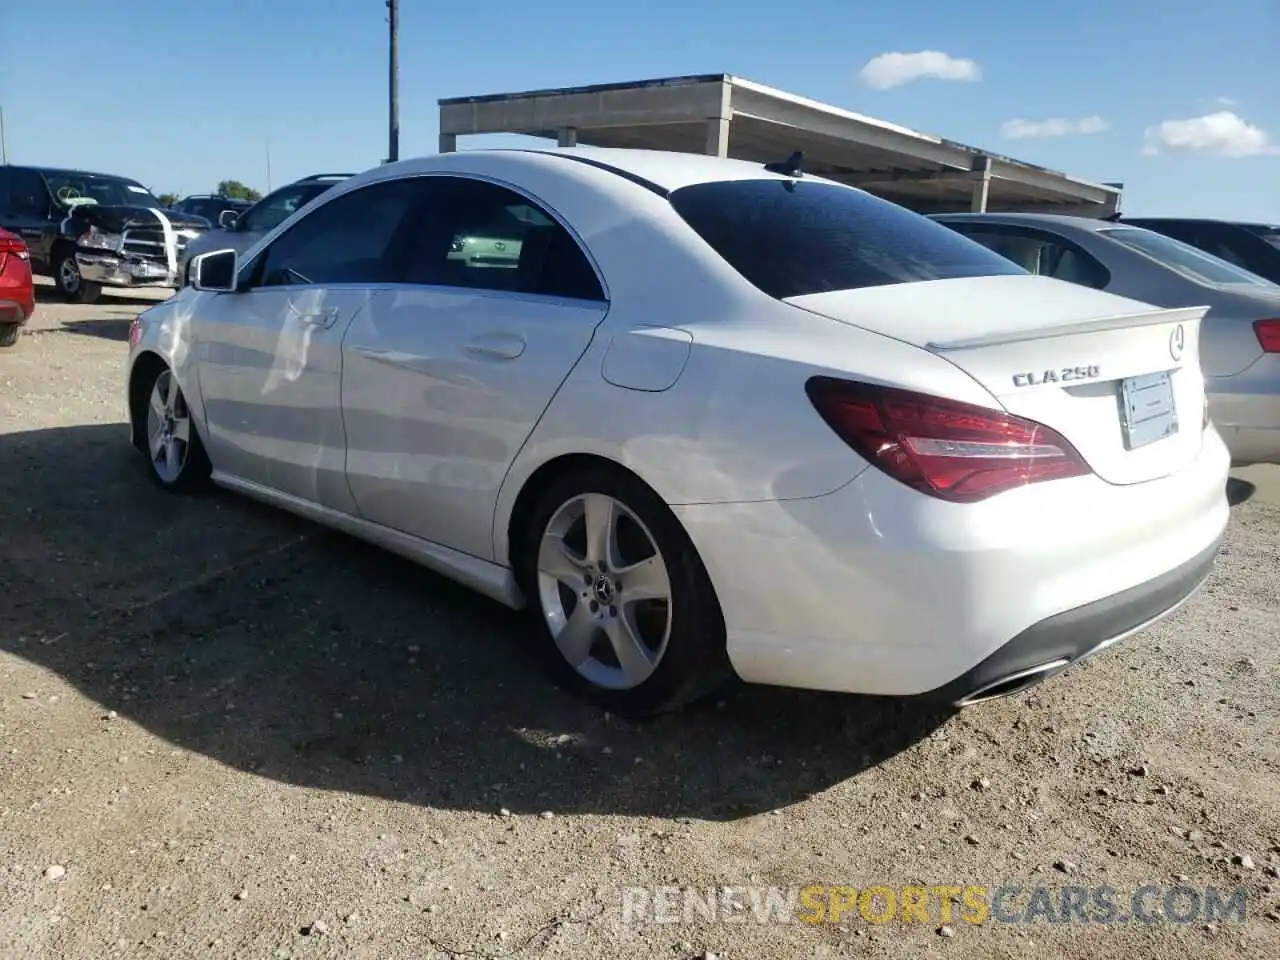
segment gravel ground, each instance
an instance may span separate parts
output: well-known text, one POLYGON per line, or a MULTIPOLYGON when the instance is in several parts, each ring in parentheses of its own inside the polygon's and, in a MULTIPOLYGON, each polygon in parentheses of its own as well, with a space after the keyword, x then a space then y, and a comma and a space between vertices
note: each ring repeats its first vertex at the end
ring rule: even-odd
POLYGON ((64 307, 47 299, 17 349, 0 353, 0 569, 8 603, 0 617, 0 957, 291 957, 804 958, 1280 956, 1280 576, 1280 510, 1275 471, 1252 471, 1257 495, 1236 506, 1229 540, 1208 587, 1175 618, 1031 692, 954 715, 930 715, 898 703, 755 687, 647 725, 624 723, 571 700, 536 674, 514 615, 424 571, 342 537, 228 495, 181 499, 155 491, 125 439, 121 385, 127 321, 147 300, 110 298, 93 307, 64 307), (621 887, 666 886, 810 885, 1113 886, 1122 904, 1143 884, 1246 889, 1247 920, 1104 924, 941 921, 936 903, 927 922, 871 924, 855 908, 841 925, 745 922, 624 922, 621 887))

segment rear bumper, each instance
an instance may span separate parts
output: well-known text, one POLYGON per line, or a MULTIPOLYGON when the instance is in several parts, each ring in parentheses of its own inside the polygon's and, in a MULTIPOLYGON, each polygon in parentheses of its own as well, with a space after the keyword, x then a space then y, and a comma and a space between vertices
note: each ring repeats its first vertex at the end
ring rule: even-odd
POLYGON ((1127 637, 1155 624, 1178 609, 1196 593, 1210 574, 1222 542, 1222 538, 1179 567, 1136 587, 1045 619, 1022 632, 976 666, 949 683, 925 695, 930 699, 962 705, 968 705, 1020 690, 1033 683, 1047 678, 1127 637))
POLYGON ((25 325, 34 311, 34 298, 29 299, 25 296, 19 299, 14 297, 14 291, 10 291, 0 288, 0 325, 25 325))
POLYGON ((82 279, 87 282, 114 287, 176 287, 177 273, 170 273, 167 266, 138 258, 122 257, 96 252, 90 253, 77 250, 75 257, 82 279))
POLYGON ((999 672, 1043 662, 1043 654, 1070 662, 1166 613, 1194 590, 1230 519, 1226 491, 1229 456, 1216 430, 1208 429, 1197 458, 1172 476, 1120 487, 1093 476, 1037 484, 975 504, 953 504, 925 497, 871 468, 833 494, 804 500, 673 506, 708 569, 726 620, 728 655, 738 675, 748 682, 866 694, 964 696, 999 672))
POLYGON ((1228 448, 1234 463, 1242 465, 1254 463, 1280 463, 1280 354, 1269 354, 1263 356, 1248 369, 1234 376, 1208 379, 1206 385, 1211 417, 1228 448))

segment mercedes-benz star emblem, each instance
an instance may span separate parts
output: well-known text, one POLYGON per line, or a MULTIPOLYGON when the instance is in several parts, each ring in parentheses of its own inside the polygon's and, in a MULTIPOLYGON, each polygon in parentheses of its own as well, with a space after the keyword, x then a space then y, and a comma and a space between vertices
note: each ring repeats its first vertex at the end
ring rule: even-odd
POLYGON ((1174 360, 1180 360, 1182 356, 1185 346, 1185 330, 1182 324, 1178 324, 1172 332, 1169 341, 1169 348, 1171 356, 1174 360))

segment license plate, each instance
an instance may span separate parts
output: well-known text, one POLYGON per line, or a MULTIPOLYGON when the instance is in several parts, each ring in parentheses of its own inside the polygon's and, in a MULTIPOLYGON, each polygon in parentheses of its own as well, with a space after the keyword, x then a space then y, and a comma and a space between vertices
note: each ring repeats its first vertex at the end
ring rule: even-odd
POLYGON ((1178 430, 1177 412, 1169 372, 1161 372, 1122 380, 1120 395, 1121 417, 1126 448, 1131 450, 1139 448, 1176 434, 1178 430))

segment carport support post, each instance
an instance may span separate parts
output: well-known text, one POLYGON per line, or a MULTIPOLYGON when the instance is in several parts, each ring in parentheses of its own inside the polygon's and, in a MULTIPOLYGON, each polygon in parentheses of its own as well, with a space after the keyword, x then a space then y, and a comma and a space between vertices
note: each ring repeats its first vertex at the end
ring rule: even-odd
POLYGON ((987 208, 991 179, 992 162, 990 157, 982 155, 975 158, 971 168, 974 175, 974 181, 972 191, 971 212, 980 213, 987 213, 987 208))
POLYGON ((717 115, 707 119, 706 150, 707 155, 727 158, 732 114, 731 100, 733 87, 731 83, 723 82, 721 86, 719 110, 717 115))
POLYGON ((706 153, 711 156, 724 158, 728 156, 728 146, 730 127, 730 119, 725 117, 711 118, 707 121, 707 132, 706 153))
POLYGON ((438 137, 439 145, 439 153, 445 153, 456 152, 457 148, 457 134, 441 132, 438 137))
POLYGON ((577 147, 577 127, 567 126, 559 129, 558 134, 558 147, 577 147))

